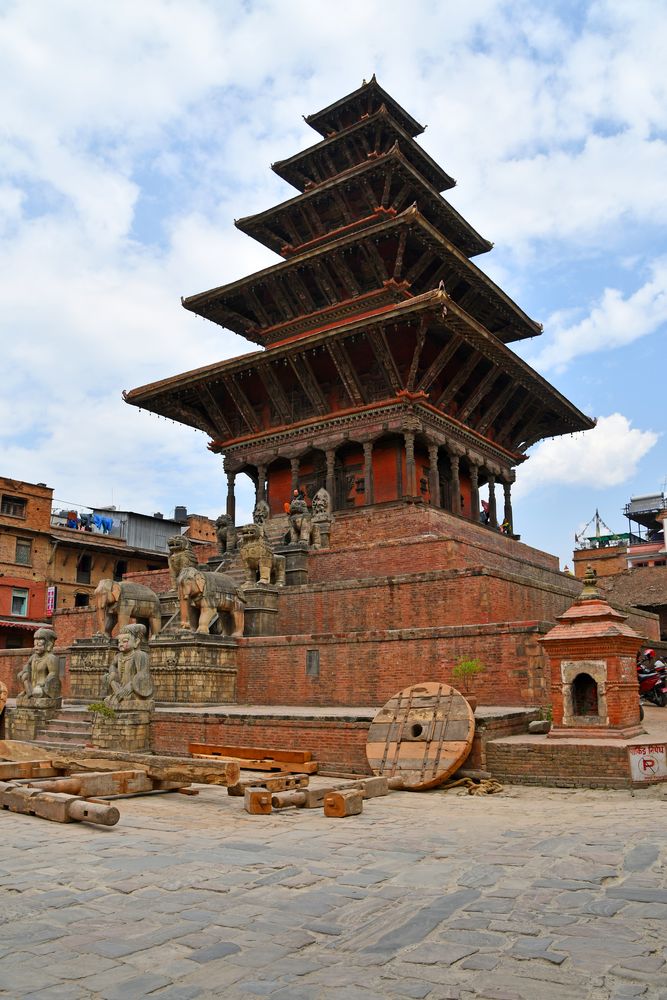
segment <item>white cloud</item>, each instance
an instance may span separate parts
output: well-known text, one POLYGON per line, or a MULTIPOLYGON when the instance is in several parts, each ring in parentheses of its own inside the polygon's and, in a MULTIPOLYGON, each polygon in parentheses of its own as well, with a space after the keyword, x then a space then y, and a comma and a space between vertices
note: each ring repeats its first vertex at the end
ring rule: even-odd
POLYGON ((531 364, 543 371, 551 370, 562 371, 576 357, 625 345, 655 331, 667 321, 667 257, 653 263, 651 267, 651 278, 634 293, 624 298, 619 289, 607 288, 586 317, 578 322, 567 322, 572 314, 554 315, 546 326, 549 341, 539 353, 528 359, 531 364))
POLYGON ((594 429, 569 436, 563 436, 539 443, 530 453, 529 461, 517 471, 516 496, 522 499, 529 493, 543 486, 556 485, 560 487, 581 486, 597 489, 615 486, 630 480, 635 474, 640 461, 657 443, 659 435, 652 431, 632 428, 629 419, 618 412, 599 419, 594 429))

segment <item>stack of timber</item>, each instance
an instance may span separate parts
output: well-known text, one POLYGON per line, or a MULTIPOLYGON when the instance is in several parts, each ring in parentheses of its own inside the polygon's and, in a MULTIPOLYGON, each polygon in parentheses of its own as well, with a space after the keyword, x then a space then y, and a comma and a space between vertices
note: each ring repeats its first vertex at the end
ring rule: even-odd
POLYGON ((312 774, 317 773, 318 765, 313 759, 310 751, 275 749, 239 746, 223 746, 210 744, 190 743, 187 749, 194 758, 214 759, 237 763, 245 770, 277 771, 285 773, 295 773, 312 774))

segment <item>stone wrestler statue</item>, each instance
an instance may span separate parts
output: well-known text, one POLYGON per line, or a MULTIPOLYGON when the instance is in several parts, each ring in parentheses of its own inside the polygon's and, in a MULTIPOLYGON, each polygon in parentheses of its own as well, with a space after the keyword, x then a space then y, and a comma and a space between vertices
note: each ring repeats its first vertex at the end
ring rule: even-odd
POLYGON ((104 700, 109 707, 115 709, 130 708, 135 709, 139 708, 150 709, 153 692, 153 684, 150 674, 148 653, 139 647, 146 634, 145 626, 138 624, 131 624, 123 627, 118 636, 118 651, 105 678, 109 691, 104 700))
POLYGON ((30 707, 51 706, 59 703, 61 693, 58 660, 52 651, 56 640, 56 633, 51 628, 38 628, 34 634, 34 651, 23 668, 18 674, 18 679, 23 688, 17 696, 17 706, 30 707))

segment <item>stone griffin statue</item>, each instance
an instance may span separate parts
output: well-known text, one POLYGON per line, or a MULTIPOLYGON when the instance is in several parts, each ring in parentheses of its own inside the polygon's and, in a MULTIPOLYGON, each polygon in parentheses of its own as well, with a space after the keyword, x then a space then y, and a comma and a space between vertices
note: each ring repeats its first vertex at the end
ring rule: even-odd
POLYGON ((17 706, 31 708, 59 708, 61 703, 61 690, 58 660, 53 651, 56 639, 56 633, 51 628, 40 628, 35 631, 33 641, 34 651, 17 676, 22 689, 16 699, 17 706))
POLYGON ((221 514, 216 520, 215 524, 216 526, 215 532, 220 554, 223 555, 233 551, 236 547, 237 542, 236 529, 231 518, 226 514, 221 514))
POLYGON ((313 521, 318 522, 324 522, 331 521, 331 499, 327 490, 323 486, 317 492, 313 498, 311 508, 313 521))
POLYGON ((197 566, 197 560, 194 554, 191 541, 186 537, 182 535, 177 535, 169 538, 167 542, 169 550, 168 563, 172 589, 176 589, 179 574, 186 568, 197 566))
POLYGON ((106 689, 110 691, 104 699, 104 703, 112 709, 135 709, 151 710, 153 706, 152 700, 154 691, 149 666, 149 654, 140 648, 146 636, 146 627, 140 624, 130 624, 122 628, 118 635, 118 651, 105 678, 106 689))
POLYGON ((290 503, 289 516, 290 544, 303 543, 317 549, 321 547, 320 534, 318 524, 314 522, 305 500, 299 496, 295 496, 290 503))
POLYGON ((232 578, 222 573, 206 572, 193 567, 186 567, 179 575, 177 583, 182 630, 208 634, 216 614, 220 615, 220 620, 222 624, 227 614, 232 621, 231 638, 237 638, 243 635, 244 623, 245 597, 232 578))
POLYGON ((161 630, 161 612, 159 598, 149 587, 130 581, 115 581, 111 579, 102 579, 95 590, 95 596, 98 630, 97 635, 111 637, 113 628, 117 624, 121 629, 128 625, 131 619, 144 618, 149 620, 151 635, 155 635, 161 630))
POLYGON ((239 539, 239 550, 245 573, 244 587, 251 586, 257 583, 284 586, 285 582, 285 556, 275 554, 270 544, 263 533, 263 526, 255 523, 240 528, 239 539))

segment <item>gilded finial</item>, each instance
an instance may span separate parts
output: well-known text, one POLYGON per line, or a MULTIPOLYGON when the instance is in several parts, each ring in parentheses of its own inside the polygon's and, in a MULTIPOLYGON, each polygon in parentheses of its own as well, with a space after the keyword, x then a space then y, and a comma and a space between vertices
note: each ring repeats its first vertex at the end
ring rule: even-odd
POLYGON ((583 588, 580 596, 580 600, 584 600, 599 599, 600 595, 597 586, 597 575, 591 564, 587 564, 586 571, 583 580, 583 588))

